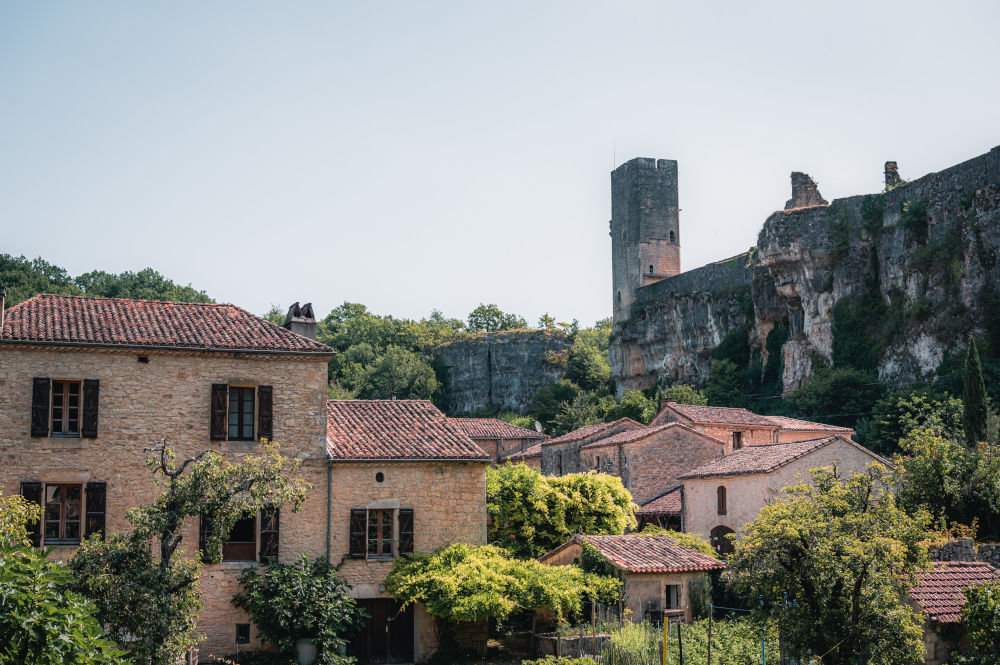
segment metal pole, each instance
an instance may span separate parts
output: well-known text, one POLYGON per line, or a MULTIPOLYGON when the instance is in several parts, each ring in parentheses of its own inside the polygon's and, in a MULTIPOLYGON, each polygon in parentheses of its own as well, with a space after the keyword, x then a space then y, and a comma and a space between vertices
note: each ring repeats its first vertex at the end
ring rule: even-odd
POLYGON ((683 665, 684 661, 683 654, 683 650, 681 630, 681 625, 679 621, 676 623, 677 629, 677 633, 679 656, 679 665, 683 665))
POLYGON ((666 615, 663 616, 663 631, 662 648, 661 661, 662 665, 667 665, 667 661, 668 655, 667 656, 669 631, 669 624, 666 615))

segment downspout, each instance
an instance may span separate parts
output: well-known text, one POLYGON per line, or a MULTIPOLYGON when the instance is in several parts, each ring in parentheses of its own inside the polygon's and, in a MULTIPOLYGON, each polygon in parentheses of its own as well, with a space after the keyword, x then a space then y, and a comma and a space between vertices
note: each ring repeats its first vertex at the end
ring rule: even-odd
POLYGON ((332 470, 333 462, 329 452, 327 455, 327 480, 326 503, 326 560, 330 561, 331 543, 331 521, 332 499, 332 470))

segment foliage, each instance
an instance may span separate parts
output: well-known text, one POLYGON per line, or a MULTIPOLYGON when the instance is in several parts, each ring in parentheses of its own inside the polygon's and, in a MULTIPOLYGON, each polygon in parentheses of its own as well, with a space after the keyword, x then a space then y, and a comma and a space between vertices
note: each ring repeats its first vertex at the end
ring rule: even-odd
POLYGON ((992 581, 978 586, 966 589, 964 593, 966 601, 962 611, 962 620, 967 630, 974 654, 986 662, 996 662, 1000 657, 1000 582, 992 581))
POLYGON ((18 495, 6 496, 0 490, 0 547, 31 546, 27 525, 37 523, 42 518, 42 510, 41 506, 18 495))
POLYGON ((417 354, 404 348, 396 346, 389 346, 382 355, 375 359, 365 377, 365 384, 360 390, 360 397, 370 399, 388 398, 409 399, 431 399, 439 392, 439 383, 431 366, 417 354))
POLYGON ((817 371, 812 378, 791 394, 788 400, 802 416, 830 424, 851 427, 858 418, 868 413, 872 404, 882 396, 884 389, 874 373, 859 370, 849 367, 840 368, 823 368, 817 371))
POLYGON ((275 325, 283 326, 286 316, 286 312, 282 310, 280 306, 272 303, 268 311, 261 316, 275 325))
POLYGON ((340 647, 346 644, 345 637, 349 637, 361 627, 364 613, 347 593, 351 587, 337 576, 337 568, 322 557, 310 561, 308 555, 300 554, 294 564, 272 564, 263 568, 247 568, 239 579, 240 589, 233 599, 233 604, 247 611, 253 624, 257 627, 263 640, 289 655, 295 654, 295 640, 306 638, 315 639, 319 652, 318 662, 324 665, 351 662, 338 654, 340 647))
POLYGON ((563 404, 572 402, 582 391, 579 387, 567 379, 562 379, 550 385, 539 389, 533 400, 533 409, 536 417, 542 424, 546 431, 554 434, 552 427, 563 404))
POLYGON ((745 369, 741 370, 733 361, 726 359, 721 360, 715 360, 711 363, 709 380, 704 390, 704 394, 708 403, 717 406, 745 406, 745 369))
POLYGON ((592 344, 582 344, 576 342, 570 352, 567 370, 567 378, 575 383, 585 390, 591 391, 607 387, 610 377, 610 367, 608 359, 607 347, 601 348, 592 344))
POLYGON ((521 665, 597 665, 596 661, 592 658, 588 657, 579 657, 579 658, 567 656, 558 657, 553 655, 547 655, 540 658, 522 660, 521 665))
POLYGON ((647 424, 654 418, 658 411, 658 400, 648 398, 641 391, 631 390, 624 392, 620 402, 616 402, 611 395, 604 396, 599 403, 598 408, 602 415, 602 419, 606 422, 617 420, 623 418, 630 418, 640 423, 647 424))
POLYGON ((921 624, 915 610, 904 601, 905 592, 916 582, 915 574, 927 561, 927 551, 921 544, 930 520, 924 512, 911 517, 897 505, 884 467, 872 465, 864 472, 845 479, 829 468, 811 471, 813 483, 784 488, 785 499, 763 507, 757 519, 745 526, 728 561, 728 576, 741 594, 762 600, 756 615, 776 622, 792 654, 799 657, 816 652, 824 665, 864 663, 919 663, 923 653, 921 624))
POLYGON ((897 458, 899 473, 898 492, 900 504, 911 512, 926 510, 943 526, 978 523, 981 537, 991 541, 1000 537, 1000 457, 990 444, 978 444, 977 448, 970 449, 959 440, 947 438, 932 430, 914 430, 899 443, 906 456, 897 458))
POLYGON ((221 546, 237 521, 266 507, 290 504, 294 512, 302 504, 308 484, 286 477, 299 466, 280 455, 278 444, 264 441, 263 454, 247 455, 237 462, 225 462, 219 452, 206 451, 177 465, 174 454, 162 442, 155 447, 147 464, 163 491, 153 503, 132 508, 125 514, 134 529, 127 535, 112 534, 106 543, 95 539, 88 540, 69 561, 75 573, 74 589, 95 601, 100 622, 110 636, 133 636, 127 645, 133 663, 145 665, 167 665, 176 661, 198 638, 195 628, 200 601, 197 585, 200 567, 197 561, 178 554, 187 520, 205 516, 207 524, 204 560, 216 562, 221 559, 221 546), (157 543, 160 555, 154 559, 149 550, 157 543), (135 607, 148 608, 148 615, 136 612, 135 607))
POLYGON ((652 524, 647 524, 638 535, 647 536, 665 535, 674 539, 679 545, 693 549, 701 553, 712 557, 718 559, 719 557, 718 553, 712 545, 701 535, 697 533, 681 532, 665 529, 652 524))
POLYGON ((884 455, 892 454, 900 451, 899 442, 915 430, 929 430, 948 438, 962 438, 963 404, 961 400, 944 393, 938 393, 926 388, 917 388, 912 390, 895 393, 875 403, 872 412, 873 416, 870 434, 864 441, 867 447, 877 453, 884 455))
POLYGON ((519 558, 535 558, 563 543, 577 533, 593 535, 604 534, 619 535, 636 525, 631 497, 617 477, 591 472, 544 477, 540 472, 525 465, 509 465, 487 470, 487 510, 489 517, 489 540, 519 558))
POLYGON ((900 225, 905 229, 913 233, 918 242, 922 243, 926 240, 928 233, 928 226, 930 219, 928 212, 927 202, 923 200, 909 201, 904 200, 901 204, 901 210, 900 225))
POLYGON ((572 431, 585 426, 595 424, 602 421, 598 406, 591 394, 581 392, 570 402, 564 402, 559 405, 558 411, 552 421, 552 434, 558 435, 572 431))
POLYGON ((196 290, 190 286, 180 286, 149 267, 136 273, 126 272, 117 275, 100 271, 86 273, 74 278, 64 269, 39 258, 33 260, 0 253, 0 283, 8 287, 7 306, 11 306, 38 294, 47 293, 66 295, 85 295, 107 297, 137 298, 186 302, 213 302, 204 292, 196 290))
POLYGON ((974 338, 970 336, 965 369, 963 392, 963 402, 964 406, 963 419, 964 430, 966 443, 970 446, 988 440, 988 410, 985 386, 979 355, 974 338))
POLYGON ((502 620, 516 612, 549 607, 557 619, 580 614, 585 597, 609 602, 615 598, 620 585, 615 579, 584 573, 578 566, 548 566, 533 560, 518 560, 499 548, 490 545, 475 547, 465 544, 454 544, 434 554, 419 553, 395 560, 393 569, 385 581, 386 591, 406 605, 422 603, 431 615, 454 621, 502 620))
POLYGON ((43 551, 19 545, 0 544, 0 663, 43 665, 110 665, 118 662, 123 653, 103 637, 101 626, 94 614, 94 606, 88 599, 67 588, 72 576, 62 564, 46 560, 53 548, 43 551))
POLYGON ((676 384, 661 390, 661 395, 662 399, 670 399, 680 404, 684 404, 700 406, 709 405, 704 390, 699 390, 687 384, 676 384))
POLYGON ((506 330, 523 329, 527 327, 527 322, 523 317, 513 314, 504 312, 495 304, 481 304, 468 315, 467 329, 471 332, 493 332, 506 330))
POLYGON ((116 533, 103 542, 98 535, 87 539, 68 562, 74 574, 73 589, 91 600, 108 637, 127 648, 136 664, 169 664, 198 641, 196 621, 202 607, 198 582, 200 567, 193 559, 177 558, 168 566, 163 566, 152 556, 149 542, 116 533))

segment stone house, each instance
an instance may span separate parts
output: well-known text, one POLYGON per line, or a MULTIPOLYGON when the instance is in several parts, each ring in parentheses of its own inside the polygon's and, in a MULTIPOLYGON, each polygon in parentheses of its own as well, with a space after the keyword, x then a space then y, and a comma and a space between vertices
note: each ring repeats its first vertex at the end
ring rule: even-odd
MULTIPOLYGON (((304 461, 298 475, 315 487, 299 511, 250 515, 233 529, 222 563, 204 566, 201 584, 204 606, 198 628, 205 636, 202 653, 231 653, 238 635, 250 633, 247 615, 230 604, 241 571, 264 556, 276 555, 280 561, 291 562, 298 553, 325 554, 326 497, 325 396, 330 348, 230 305, 178 303, 47 295, 39 295, 5 311, 0 345, 0 489, 9 494, 20 493, 42 504, 46 515, 32 536, 38 545, 56 547, 53 557, 67 559, 83 538, 95 533, 127 530, 126 509, 152 500, 162 492, 145 465, 149 448, 162 440, 182 459, 212 448, 231 461, 261 450, 259 438, 278 440, 283 454, 304 461)), ((190 556, 198 556, 200 527, 194 519, 184 527, 182 549, 190 556)))
POLYGON ((680 476, 683 487, 683 509, 684 531, 704 535, 720 553, 726 554, 733 548, 727 537, 753 520, 765 504, 776 499, 783 487, 810 481, 809 469, 833 465, 844 474, 860 472, 873 462, 889 465, 889 462, 848 438, 839 435, 792 443, 748 446, 700 466, 680 476))
POLYGON ((620 478, 636 503, 642 505, 679 484, 678 476, 702 464, 722 456, 726 448, 726 443, 677 422, 626 430, 584 445, 580 449, 581 467, 615 475, 620 478))
MULTIPOLYGON (((352 594, 371 616, 349 650, 363 663, 402 663, 423 661, 436 650, 437 642, 434 619, 420 606, 399 613, 400 604, 385 591, 384 582, 396 558, 414 552, 432 552, 457 542, 479 545, 486 544, 486 470, 493 459, 471 441, 456 421, 447 417, 427 400, 331 400, 327 402, 327 446, 331 461, 332 482, 330 548, 335 561, 346 555, 340 574, 353 586, 352 594)), ((480 628, 461 637, 485 645, 486 634, 480 628)))
POLYGON ((538 470, 541 471, 542 449, 542 443, 537 443, 521 452, 511 454, 505 458, 505 462, 515 463, 521 463, 538 470))
POLYGON ((699 406, 683 404, 668 399, 662 402, 660 411, 649 425, 654 426, 672 422, 682 423, 702 433, 727 443, 727 453, 745 446, 792 442, 813 439, 821 436, 836 435, 851 437, 855 433, 851 429, 790 418, 773 416, 763 416, 742 408, 699 406))
POLYGON ((665 611, 679 614, 689 621, 693 620, 690 590, 692 580, 707 576, 710 571, 724 569, 726 565, 717 559, 679 544, 669 536, 644 536, 643 535, 602 536, 578 535, 537 559, 542 563, 550 565, 581 564, 585 545, 590 545, 624 582, 624 607, 630 611, 632 621, 641 621, 648 615, 660 618, 665 611))
POLYGON ((931 568, 918 574, 918 584, 909 591, 910 600, 921 610, 925 619, 924 626, 925 662, 929 665, 940 665, 946 662, 953 651, 965 651, 969 646, 965 628, 961 620, 961 611, 965 602, 964 591, 968 589, 990 581, 1000 580, 1000 572, 989 563, 974 561, 951 561, 947 562, 934 562, 931 568))
POLYGON ((478 447, 487 453, 493 459, 494 465, 505 461, 511 454, 522 453, 541 441, 548 439, 546 435, 537 431, 516 426, 494 418, 466 418, 451 418, 478 447))
POLYGON ((547 441, 541 443, 541 472, 547 475, 561 475, 588 470, 580 462, 580 449, 587 444, 627 430, 642 429, 643 425, 629 418, 623 418, 609 423, 599 423, 583 427, 547 441))

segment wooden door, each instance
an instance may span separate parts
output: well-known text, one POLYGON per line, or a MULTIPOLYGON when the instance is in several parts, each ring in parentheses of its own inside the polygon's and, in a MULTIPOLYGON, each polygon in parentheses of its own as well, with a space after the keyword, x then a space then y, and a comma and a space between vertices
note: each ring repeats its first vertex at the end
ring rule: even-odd
POLYGON ((412 606, 400 613, 400 602, 394 599, 358 599, 358 605, 370 615, 361 630, 351 644, 349 652, 356 657, 360 665, 382 665, 404 663, 412 663, 414 659, 414 626, 412 606))

